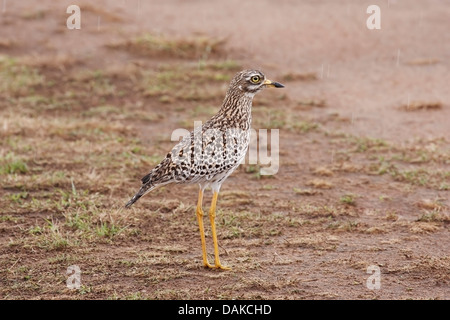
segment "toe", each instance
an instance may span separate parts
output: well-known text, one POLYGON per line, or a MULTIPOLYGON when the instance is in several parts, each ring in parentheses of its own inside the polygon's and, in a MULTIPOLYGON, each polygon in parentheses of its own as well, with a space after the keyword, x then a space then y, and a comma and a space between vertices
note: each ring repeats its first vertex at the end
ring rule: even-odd
POLYGON ((220 264, 218 265, 215 266, 215 267, 222 270, 231 270, 231 268, 227 266, 223 266, 220 264))

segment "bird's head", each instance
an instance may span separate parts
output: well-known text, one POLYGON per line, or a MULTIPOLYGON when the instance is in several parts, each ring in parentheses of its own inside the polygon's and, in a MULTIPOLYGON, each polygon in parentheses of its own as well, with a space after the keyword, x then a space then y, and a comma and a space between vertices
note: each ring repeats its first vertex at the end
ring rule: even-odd
POLYGON ((266 79, 265 75, 261 71, 255 70, 243 70, 235 75, 230 84, 230 90, 236 91, 240 92, 244 94, 252 95, 252 96, 264 88, 267 87, 283 88, 285 85, 266 79))

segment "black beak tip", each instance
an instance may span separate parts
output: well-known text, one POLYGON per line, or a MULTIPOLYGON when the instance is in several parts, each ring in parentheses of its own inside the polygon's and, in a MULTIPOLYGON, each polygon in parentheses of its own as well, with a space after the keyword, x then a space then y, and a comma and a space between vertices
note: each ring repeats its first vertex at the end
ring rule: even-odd
POLYGON ((282 84, 277 82, 273 82, 274 87, 279 88, 283 88, 286 87, 282 84))

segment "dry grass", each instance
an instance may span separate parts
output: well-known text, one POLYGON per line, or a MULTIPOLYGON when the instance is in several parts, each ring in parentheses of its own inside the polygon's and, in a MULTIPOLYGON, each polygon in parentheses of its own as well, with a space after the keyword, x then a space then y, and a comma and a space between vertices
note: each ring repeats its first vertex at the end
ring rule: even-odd
MULTIPOLYGON (((157 57, 170 50, 169 56, 179 59, 176 63, 160 64, 159 68, 131 64, 111 66, 101 70, 79 70, 79 60, 70 56, 27 56, 20 60, 2 55, 0 73, 4 81, 0 85, 0 225, 4 239, 1 248, 6 258, 0 262, 2 277, 1 296, 10 299, 20 298, 115 299, 238 298, 331 297, 320 284, 329 285, 326 276, 338 270, 347 281, 354 270, 369 263, 342 260, 339 266, 327 255, 360 255, 389 252, 394 247, 411 245, 416 237, 442 234, 449 222, 445 199, 424 196, 407 208, 416 212, 415 221, 404 221, 404 208, 394 207, 401 190, 439 191, 443 198, 448 186, 450 157, 447 140, 417 141, 400 145, 378 139, 327 132, 327 124, 301 114, 295 114, 296 102, 270 92, 260 99, 254 113, 255 127, 283 129, 284 139, 295 142, 300 138, 305 150, 336 150, 312 161, 311 169, 299 170, 297 159, 292 160, 290 150, 282 155, 284 173, 265 180, 259 173, 260 166, 244 165, 240 176, 232 176, 237 185, 221 190, 217 220, 222 261, 233 266, 233 273, 214 272, 202 268, 197 226, 194 211, 196 188, 160 188, 129 211, 122 210, 123 205, 138 187, 141 176, 161 159, 173 143, 169 140, 170 126, 176 127, 182 117, 190 129, 193 120, 207 119, 223 100, 224 86, 241 65, 233 60, 205 60, 193 63, 188 58, 205 55, 205 44, 184 46, 176 40, 161 37, 160 41, 170 49, 148 49, 157 57), (65 287, 67 265, 79 264, 83 270, 83 287, 72 292, 65 287), (389 186, 396 195, 365 188, 364 179, 378 179, 378 183, 389 186), (359 197, 359 189, 370 190, 364 195, 382 208, 370 211, 359 197), (282 111, 269 107, 275 103, 289 106, 282 111), (297 188, 300 179, 312 188, 297 188), (309 261, 319 261, 320 268, 312 268, 309 261), (381 194, 390 194, 382 201, 378 200, 381 194)), ((427 270, 437 279, 447 263, 445 259, 410 265, 413 271, 427 270)), ((211 253, 211 232, 205 218, 208 248, 211 253)), ((204 211, 209 205, 205 196, 204 211)), ((318 100, 310 105, 321 106, 318 100)))
POLYGON ((314 72, 310 72, 308 73, 288 73, 281 76, 281 80, 288 82, 295 81, 308 81, 317 80, 318 78, 316 73, 314 72))
POLYGON ((432 110, 439 110, 443 108, 442 102, 436 101, 427 102, 423 101, 413 101, 406 105, 402 105, 400 108, 401 110, 410 111, 418 111, 423 110, 427 111, 432 110))
POLYGON ((307 181, 306 184, 307 185, 313 186, 314 188, 323 189, 329 189, 333 188, 333 183, 329 181, 321 179, 314 179, 307 181))
MULTIPOLYGON (((11 253, 12 259, 1 263, 9 271, 4 278, 5 286, 0 293, 9 297, 45 295, 54 279, 46 274, 68 264, 82 264, 86 284, 75 293, 62 290, 60 297, 75 297, 105 296, 104 292, 98 291, 104 284, 97 284, 84 264, 94 265, 101 270, 108 270, 112 258, 107 256, 109 245, 126 241, 152 242, 152 248, 147 248, 153 256, 126 259, 135 251, 120 253, 120 266, 133 265, 141 270, 123 276, 158 283, 187 276, 171 266, 174 262, 196 272, 199 268, 194 259, 180 256, 174 259, 173 255, 192 253, 186 246, 158 245, 167 241, 165 237, 169 233, 189 239, 197 234, 193 206, 173 199, 173 195, 164 188, 155 191, 158 201, 147 200, 147 206, 124 212, 123 205, 137 187, 140 176, 160 160, 171 142, 167 140, 144 142, 137 135, 137 126, 160 119, 160 114, 153 109, 162 95, 168 95, 171 99, 184 101, 187 110, 180 110, 175 103, 166 103, 165 115, 173 115, 179 112, 196 117, 210 112, 208 107, 198 105, 196 96, 204 100, 205 93, 194 91, 194 86, 221 91, 216 95, 210 94, 209 99, 217 105, 223 97, 222 83, 227 82, 239 65, 231 60, 208 61, 199 66, 190 64, 167 66, 145 72, 130 66, 119 68, 113 66, 101 71, 94 70, 82 71, 71 68, 79 62, 69 56, 47 58, 38 56, 30 56, 17 60, 3 55, 0 61, 2 77, 7 80, 0 89, 0 115, 2 120, 0 131, 0 204, 3 208, 0 221, 2 230, 7 230, 8 240, 1 249, 11 253), (34 263, 26 257, 31 254, 45 262, 50 261, 50 265, 34 263), (101 259, 92 249, 104 245, 105 259, 101 259), (156 235, 142 233, 150 221, 156 235), (120 91, 134 92, 138 97, 121 97, 120 91), (161 87, 149 95, 152 80, 161 87), (156 274, 151 268, 166 268, 167 273, 156 274), (135 99, 153 101, 147 105, 135 103, 135 99), (190 80, 192 87, 185 88, 190 80), (22 112, 16 112, 18 105, 22 112)), ((218 226, 224 226, 223 239, 248 239, 259 237, 269 240, 280 233, 280 227, 293 222, 280 216, 267 216, 247 211, 224 214, 218 211, 218 226)), ((150 295, 133 292, 118 297, 114 295, 114 288, 106 286, 106 294, 113 298, 139 299, 144 298, 173 298, 182 294, 178 290, 156 291, 150 295)), ((225 193, 221 194, 222 208, 252 205, 252 199, 245 193, 225 193)), ((63 289, 66 277, 63 270, 58 279, 63 289)))
POLYGON ((307 189, 295 188, 293 189, 296 194, 310 196, 320 194, 321 192, 317 190, 311 189, 307 189))
POLYGON ((22 65, 33 68, 54 69, 58 69, 64 71, 68 68, 73 66, 79 63, 78 59, 70 55, 64 54, 50 55, 46 55, 28 56, 22 57, 20 61, 22 65))
POLYGON ((37 20, 46 19, 44 18, 48 15, 48 11, 44 10, 37 10, 35 11, 26 11, 21 14, 20 17, 25 20, 37 20))
POLYGON ((417 58, 419 59, 415 59, 407 61, 406 64, 413 66, 427 66, 436 64, 440 62, 440 60, 435 58, 417 58))
POLYGON ((334 163, 331 168, 334 173, 341 172, 354 173, 363 172, 369 175, 376 175, 381 176, 386 175, 390 176, 392 180, 414 186, 424 187, 436 190, 448 190, 450 186, 448 183, 450 158, 450 150, 446 139, 415 140, 400 144, 393 143, 385 140, 366 137, 357 137, 346 134, 331 133, 324 131, 324 134, 332 139, 333 149, 336 150, 333 155, 334 163))
POLYGON ((88 12, 100 17, 104 21, 117 23, 118 22, 123 22, 123 18, 119 15, 113 12, 105 10, 104 8, 100 8, 88 3, 84 3, 80 5, 80 10, 84 12, 88 12))
POLYGON ((192 59, 202 59, 206 60, 207 58, 220 55, 223 50, 222 48, 226 40, 218 40, 205 37, 179 38, 169 38, 162 35, 145 34, 133 39, 121 42, 109 44, 108 47, 112 49, 118 49, 125 50, 130 52, 148 57, 154 57, 165 58, 169 57, 173 58, 192 59))
POLYGON ((40 74, 38 70, 26 66, 17 62, 17 60, 7 56, 0 56, 0 76, 3 80, 0 84, 0 94, 2 94, 6 97, 14 97, 28 95, 44 82, 44 77, 40 74))
POLYGON ((313 108, 322 108, 326 106, 326 101, 323 99, 309 99, 305 100, 301 100, 297 101, 297 105, 299 108, 300 109, 307 110, 313 108))
POLYGON ((411 226, 409 231, 415 234, 419 234, 432 233, 437 231, 440 229, 438 225, 430 223, 418 222, 411 226))
POLYGON ((314 169, 313 173, 317 175, 324 176, 325 176, 329 177, 334 175, 334 172, 328 168, 326 167, 321 166, 314 169))
POLYGON ((198 102, 203 102, 220 101, 220 98, 223 94, 223 90, 216 85, 229 81, 231 76, 229 72, 215 68, 213 64, 208 64, 199 68, 198 65, 171 64, 160 67, 157 72, 144 72, 141 84, 143 88, 145 96, 152 97, 164 98, 166 101, 162 102, 171 102, 171 99, 198 102))
POLYGON ((445 209, 445 207, 438 199, 434 200, 428 199, 423 199, 416 203, 416 207, 417 206, 420 208, 428 210, 433 210, 438 212, 444 209, 445 209))

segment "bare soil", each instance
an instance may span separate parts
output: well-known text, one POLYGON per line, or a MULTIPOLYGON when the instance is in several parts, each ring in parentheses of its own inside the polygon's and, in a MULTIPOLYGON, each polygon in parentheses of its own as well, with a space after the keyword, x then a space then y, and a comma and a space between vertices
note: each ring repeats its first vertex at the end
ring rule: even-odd
MULTIPOLYGON (((381 30, 366 29, 368 1, 236 1, 115 1, 79 2, 83 20, 80 31, 66 29, 67 8, 74 1, 2 1, 0 7, 0 299, 450 299, 449 213, 450 201, 450 89, 450 33, 450 4, 442 1, 390 1, 381 3, 381 30), (260 175, 261 165, 244 164, 224 183, 219 197, 217 222, 221 259, 232 271, 207 270, 202 266, 200 240, 195 214, 197 186, 167 186, 147 195, 127 211, 122 207, 140 186, 139 179, 161 160, 174 143, 170 136, 176 128, 192 129, 194 120, 206 121, 220 107, 229 79, 242 68, 259 68, 271 79, 286 84, 284 90, 266 90, 255 97, 253 112, 254 129, 279 129, 280 168, 274 176, 260 175), (74 264, 81 268, 81 287, 73 291, 66 286, 67 268, 74 264), (380 289, 368 289, 369 266, 380 267, 380 289)), ((213 253, 209 227, 207 231, 208 252, 213 253)), ((209 209, 209 194, 205 194, 204 210, 209 209)))

